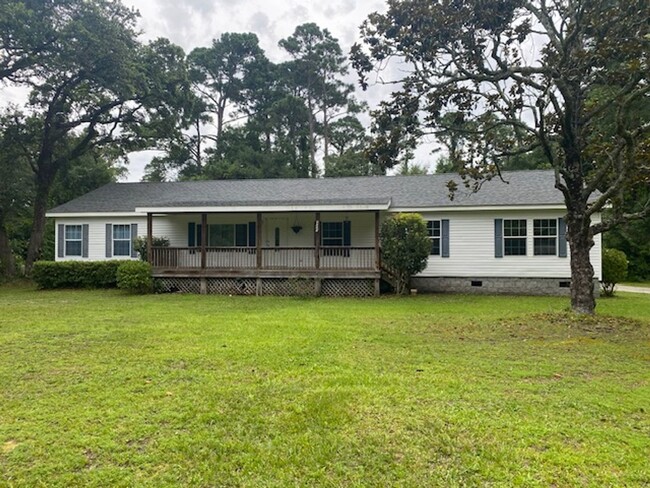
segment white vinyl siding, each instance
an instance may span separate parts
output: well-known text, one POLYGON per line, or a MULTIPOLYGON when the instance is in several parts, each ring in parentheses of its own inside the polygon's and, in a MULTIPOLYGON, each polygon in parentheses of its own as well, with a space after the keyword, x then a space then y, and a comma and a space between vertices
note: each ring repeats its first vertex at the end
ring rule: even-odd
MULTIPOLYGON (((570 278, 570 257, 533 255, 534 237, 532 232, 534 219, 557 219, 564 216, 563 211, 525 210, 505 211, 484 211, 422 212, 424 220, 449 219, 451 229, 449 241, 450 257, 442 260, 430 255, 427 268, 417 276, 445 277, 521 277, 570 278), (526 256, 505 256, 495 259, 494 244, 495 234, 494 219, 526 219, 529 230, 526 237, 526 245, 528 252, 526 256)), ((596 235, 594 239, 595 244, 591 251, 591 259, 596 278, 601 279, 601 235, 596 235)), ((594 224, 600 220, 600 216, 594 216, 594 224)))

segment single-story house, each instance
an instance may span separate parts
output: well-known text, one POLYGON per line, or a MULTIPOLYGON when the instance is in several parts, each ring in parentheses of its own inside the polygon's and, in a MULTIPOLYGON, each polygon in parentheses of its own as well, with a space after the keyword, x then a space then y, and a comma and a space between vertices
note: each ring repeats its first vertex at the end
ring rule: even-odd
MULTIPOLYGON (((542 294, 568 294, 570 283, 569 247, 565 235, 563 195, 555 188, 552 170, 505 172, 502 179, 487 181, 477 193, 466 190, 458 176, 448 175, 361 177, 313 179, 235 180, 153 183, 112 183, 50 210, 47 215, 56 221, 56 260, 139 259, 132 241, 137 237, 167 237, 169 247, 149 247, 148 256, 159 288, 189 292, 239 294, 289 294, 306 292, 327 295, 378 295, 382 279, 389 279, 382 268, 379 232, 382 221, 399 212, 418 212, 426 219, 432 246, 426 269, 412 280, 411 287, 424 291, 542 294), (460 186, 451 200, 447 184, 453 178, 460 186)), ((591 253, 596 279, 601 280, 601 241, 598 235, 591 253)))

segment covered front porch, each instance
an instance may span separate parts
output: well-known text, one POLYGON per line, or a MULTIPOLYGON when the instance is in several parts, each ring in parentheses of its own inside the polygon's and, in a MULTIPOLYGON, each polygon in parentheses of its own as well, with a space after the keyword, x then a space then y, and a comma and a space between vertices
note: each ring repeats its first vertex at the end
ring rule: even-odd
POLYGON ((234 211, 195 212, 175 210, 164 212, 147 211, 147 260, 153 265, 153 277, 178 289, 186 288, 200 293, 277 294, 302 294, 297 286, 308 294, 331 294, 378 295, 381 275, 381 261, 379 241, 380 209, 335 210, 329 211, 256 212, 234 211), (169 236, 170 246, 153 246, 153 236, 169 236))

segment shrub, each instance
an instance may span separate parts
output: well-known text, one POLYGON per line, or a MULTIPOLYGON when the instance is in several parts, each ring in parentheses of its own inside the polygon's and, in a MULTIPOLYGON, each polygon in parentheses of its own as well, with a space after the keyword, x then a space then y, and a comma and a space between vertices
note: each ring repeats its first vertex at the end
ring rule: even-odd
POLYGON ((394 216, 382 224, 381 235, 382 262, 390 269, 395 279, 395 290, 398 295, 406 291, 411 276, 423 270, 426 266, 431 244, 427 231, 426 223, 419 214, 405 213, 394 216))
POLYGON ((73 288, 113 288, 117 287, 116 275, 118 267, 123 261, 111 260, 107 261, 39 261, 34 264, 32 272, 32 277, 40 289, 73 288))
POLYGON ((623 280, 627 277, 628 263, 625 253, 616 249, 604 249, 602 255, 602 271, 603 275, 602 284, 603 294, 606 296, 613 296, 615 285, 623 280))
MULTIPOLYGON (((134 248, 138 253, 139 256, 142 261, 147 261, 147 241, 146 237, 138 236, 134 241, 134 248)), ((153 247, 169 247, 170 243, 169 238, 162 236, 152 236, 152 243, 153 247)))
POLYGON ((119 267, 117 271, 117 284, 119 288, 128 292, 140 294, 149 293, 153 290, 153 286, 152 269, 150 264, 142 261, 124 261, 119 267))

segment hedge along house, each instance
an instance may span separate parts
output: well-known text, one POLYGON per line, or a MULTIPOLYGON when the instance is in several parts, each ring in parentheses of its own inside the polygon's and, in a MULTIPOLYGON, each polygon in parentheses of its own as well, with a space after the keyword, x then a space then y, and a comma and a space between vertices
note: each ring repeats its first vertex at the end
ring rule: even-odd
MULTIPOLYGON (((48 211, 48 216, 56 220, 56 260, 139 259, 133 243, 136 236, 169 238, 169 247, 149 247, 147 259, 152 263, 154 277, 162 290, 204 293, 247 294, 379 295, 381 279, 391 280, 381 261, 379 232, 382 221, 397 212, 418 212, 427 222, 432 248, 426 269, 412 280, 411 286, 424 291, 538 294, 569 294, 570 281, 570 251, 565 236, 563 195, 555 189, 553 171, 504 172, 504 181, 497 179, 485 183, 477 194, 466 190, 456 175, 364 177, 321 179, 233 180, 160 183, 113 183, 48 211), (453 178, 460 186, 452 201, 446 184, 453 178)), ((601 241, 598 235, 590 253, 596 280, 601 278, 601 241)))

